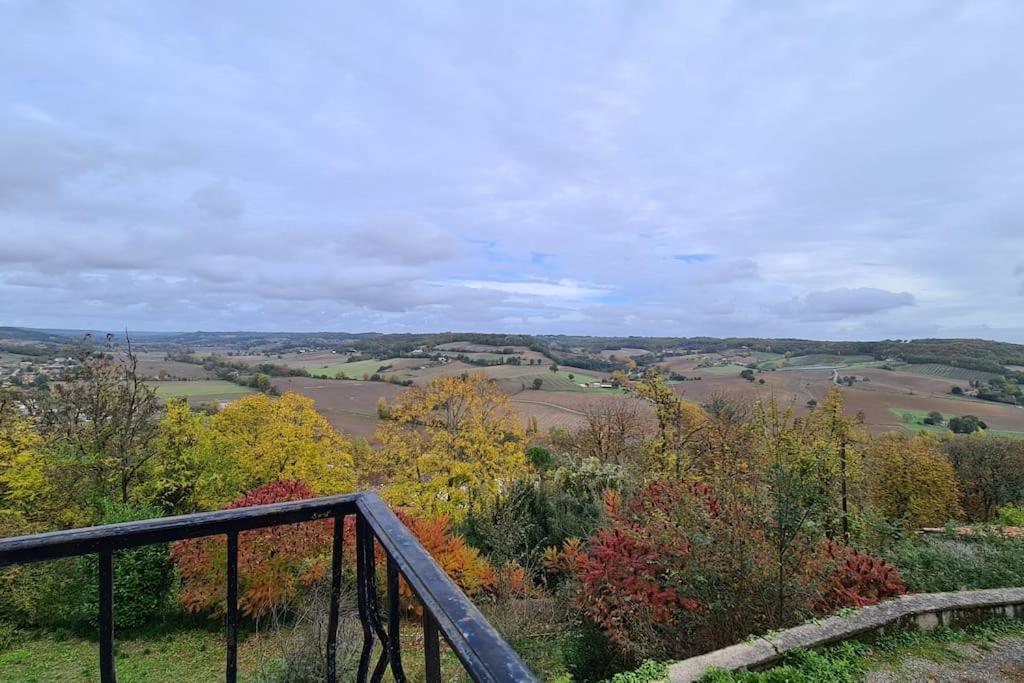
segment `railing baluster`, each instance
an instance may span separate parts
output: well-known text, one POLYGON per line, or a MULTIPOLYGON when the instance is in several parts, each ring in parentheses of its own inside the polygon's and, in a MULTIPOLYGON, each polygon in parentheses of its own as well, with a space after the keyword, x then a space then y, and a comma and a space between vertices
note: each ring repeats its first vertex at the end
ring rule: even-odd
POLYGON ((228 532, 227 537, 227 598, 226 633, 226 683, 235 683, 237 679, 237 641, 238 619, 237 603, 238 593, 238 532, 228 532))
POLYGON ((437 627, 436 623, 428 611, 424 608, 423 615, 424 647, 426 678, 426 683, 441 683, 439 640, 437 627))
POLYGON ((357 673, 357 681, 363 683, 367 678, 374 639, 370 624, 368 609, 368 593, 370 584, 367 575, 373 570, 371 564, 368 568, 365 538, 369 533, 365 520, 362 515, 356 515, 357 583, 357 602, 363 634, 363 643, 357 673))
POLYGON ((371 626, 381 643, 381 651, 370 679, 371 683, 378 683, 382 680, 389 661, 389 638, 381 622, 379 611, 379 604, 376 581, 375 556, 375 538, 370 526, 366 525, 367 532, 364 536, 365 550, 367 592, 367 612, 371 626))
POLYGON ((400 625, 399 575, 397 566, 393 558, 389 554, 387 558, 388 640, 388 647, 390 654, 391 671, 396 683, 404 683, 406 679, 401 660, 400 625))
POLYGON ((99 552, 99 588, 100 610, 99 628, 100 654, 100 673, 102 683, 115 683, 116 679, 114 657, 113 587, 113 551, 108 543, 99 552))
POLYGON ((328 628, 326 672, 327 683, 337 683, 337 632, 339 624, 339 617, 342 569, 344 524, 345 518, 344 513, 335 512, 334 517, 331 576, 331 589, 328 628))

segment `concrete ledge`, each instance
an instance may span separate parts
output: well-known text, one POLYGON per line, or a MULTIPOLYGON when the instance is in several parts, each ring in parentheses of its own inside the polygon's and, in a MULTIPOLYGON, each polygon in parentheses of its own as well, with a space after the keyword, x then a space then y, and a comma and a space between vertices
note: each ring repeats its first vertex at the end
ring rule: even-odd
POLYGON ((813 649, 853 638, 868 639, 887 633, 908 630, 928 631, 939 626, 962 626, 996 617, 1011 617, 1024 618, 1024 588, 1013 588, 941 593, 929 593, 908 595, 860 609, 848 615, 836 616, 805 624, 771 635, 678 662, 669 667, 670 683, 687 683, 698 680, 709 669, 717 667, 732 670, 744 668, 753 670, 767 668, 778 663, 786 652, 795 648, 813 649))

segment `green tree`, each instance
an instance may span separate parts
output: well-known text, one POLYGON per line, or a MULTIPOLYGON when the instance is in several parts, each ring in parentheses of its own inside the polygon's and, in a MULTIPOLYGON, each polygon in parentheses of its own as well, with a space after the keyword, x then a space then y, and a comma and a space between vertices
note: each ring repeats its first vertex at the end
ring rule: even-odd
POLYGON ((77 481, 61 482, 95 504, 105 497, 128 503, 135 486, 145 480, 148 464, 155 454, 152 444, 157 435, 161 404, 153 388, 146 385, 139 374, 137 357, 128 339, 125 347, 100 351, 86 347, 79 351, 79 364, 68 381, 56 386, 42 422, 43 429, 65 461, 63 471, 77 481))
POLYGON ((942 449, 955 470, 963 496, 962 504, 970 520, 987 521, 995 516, 999 507, 1005 504, 1018 504, 1024 501, 1024 442, 992 437, 979 433, 959 435, 942 440, 942 449))
POLYGON ((958 434, 971 434, 983 429, 987 429, 987 424, 975 415, 966 415, 961 417, 954 417, 949 420, 948 426, 951 431, 958 434))

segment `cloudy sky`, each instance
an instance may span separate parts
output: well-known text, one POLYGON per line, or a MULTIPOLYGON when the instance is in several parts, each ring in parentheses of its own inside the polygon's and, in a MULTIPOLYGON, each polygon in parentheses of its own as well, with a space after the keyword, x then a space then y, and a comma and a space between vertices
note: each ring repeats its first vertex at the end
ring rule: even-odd
POLYGON ((1024 2, 901 0, 528 2, 250 2, 0 0, 0 324, 150 330, 468 330, 613 334, 800 336, 818 338, 969 336, 1024 340, 1024 2))

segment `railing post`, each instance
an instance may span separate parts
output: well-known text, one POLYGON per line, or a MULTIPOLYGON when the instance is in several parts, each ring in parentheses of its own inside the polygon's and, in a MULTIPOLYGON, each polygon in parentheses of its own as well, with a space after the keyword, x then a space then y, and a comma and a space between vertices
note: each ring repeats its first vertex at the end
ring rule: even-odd
POLYGON ((337 683, 337 632, 339 624, 339 617, 342 569, 344 524, 345 518, 342 512, 334 512, 331 576, 331 588, 328 627, 326 678, 328 683, 337 683))
POLYGON ((423 613, 424 647, 426 678, 426 683, 441 683, 439 640, 437 627, 434 620, 428 611, 424 608, 423 613))
POLYGON ((227 534, 227 585, 226 642, 226 683, 236 683, 237 677, 237 641, 238 619, 237 603, 238 593, 238 532, 232 531, 227 534))
POLYGON ((388 639, 387 639, 392 675, 397 683, 404 683, 406 679, 401 659, 400 624, 399 572, 394 559, 388 554, 387 561, 388 639))
POLYGON ((113 587, 113 553, 109 543, 105 543, 99 552, 99 598, 100 604, 99 635, 100 657, 100 674, 102 683, 115 683, 116 679, 114 657, 113 587))

